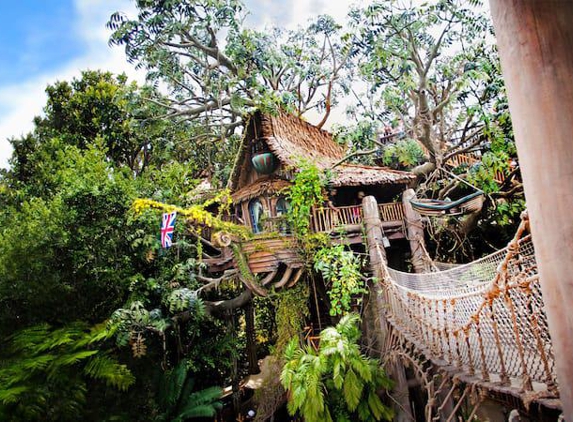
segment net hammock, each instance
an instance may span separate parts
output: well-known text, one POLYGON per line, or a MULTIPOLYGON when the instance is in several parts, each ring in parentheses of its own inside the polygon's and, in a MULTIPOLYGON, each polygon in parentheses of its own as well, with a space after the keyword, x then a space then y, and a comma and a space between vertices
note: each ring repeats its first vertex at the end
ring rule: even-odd
POLYGON ((507 247, 476 261, 447 270, 421 274, 404 273, 387 267, 382 258, 383 292, 388 305, 387 318, 395 327, 430 358, 436 362, 457 368, 460 372, 487 382, 494 382, 528 392, 542 392, 552 395, 558 395, 555 373, 553 351, 543 303, 532 241, 530 236, 524 236, 527 224, 525 217, 514 239, 507 247))

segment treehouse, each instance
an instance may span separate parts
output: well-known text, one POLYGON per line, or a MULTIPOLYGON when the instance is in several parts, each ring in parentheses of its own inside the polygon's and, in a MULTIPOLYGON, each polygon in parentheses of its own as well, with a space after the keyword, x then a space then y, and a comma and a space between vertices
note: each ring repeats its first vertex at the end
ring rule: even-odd
MULTIPOLYGON (((328 196, 321 205, 314 208, 310 217, 312 232, 329 234, 334 241, 343 241, 350 244, 362 242, 362 197, 374 196, 377 201, 385 235, 389 240, 406 238, 404 210, 403 201, 395 202, 416 177, 411 173, 380 167, 344 163, 345 149, 335 142, 331 134, 312 125, 292 115, 281 113, 274 115, 257 112, 251 116, 247 124, 244 138, 231 175, 230 184, 234 212, 233 220, 249 227, 257 236, 242 245, 249 267, 254 274, 268 274, 268 281, 275 273, 285 274, 277 284, 281 286, 291 284, 297 279, 302 263, 293 246, 293 237, 286 219, 289 203, 286 193, 302 160, 307 160, 322 170, 329 170, 328 196)), ((232 261, 228 255, 226 263, 218 262, 213 269, 219 271, 232 261)))

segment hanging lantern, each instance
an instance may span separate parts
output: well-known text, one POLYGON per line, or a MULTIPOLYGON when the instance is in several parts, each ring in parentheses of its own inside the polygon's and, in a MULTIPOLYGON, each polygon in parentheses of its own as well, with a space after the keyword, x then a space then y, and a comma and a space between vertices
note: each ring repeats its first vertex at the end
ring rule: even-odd
POLYGON ((252 148, 251 152, 252 154, 251 162, 256 171, 260 174, 270 174, 276 169, 278 162, 276 157, 269 149, 266 143, 262 139, 258 139, 253 141, 252 148))
POLYGON ((254 154, 251 160, 253 166, 258 173, 267 175, 272 173, 277 167, 278 161, 273 153, 269 152, 262 152, 255 155, 254 154))

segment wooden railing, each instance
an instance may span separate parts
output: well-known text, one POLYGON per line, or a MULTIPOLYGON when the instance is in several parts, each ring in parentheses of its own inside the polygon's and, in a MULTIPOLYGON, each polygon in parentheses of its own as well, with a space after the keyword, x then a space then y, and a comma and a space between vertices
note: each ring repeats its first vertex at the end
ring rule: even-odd
MULTIPOLYGON (((363 212, 361 204, 353 206, 349 206, 332 208, 328 207, 320 208, 313 208, 311 217, 312 229, 316 232, 330 232, 336 229, 351 226, 361 225, 363 221, 363 212)), ((403 203, 384 203, 379 205, 380 217, 382 221, 404 221, 403 203)))
POLYGON ((378 205, 380 216, 381 221, 403 221, 405 218, 403 204, 401 203, 383 203, 378 205))
POLYGON ((322 208, 313 208, 311 217, 312 227, 315 232, 329 232, 337 228, 345 226, 361 224, 363 218, 362 215, 362 207, 358 205, 354 206, 349 206, 332 208, 328 207, 322 208))

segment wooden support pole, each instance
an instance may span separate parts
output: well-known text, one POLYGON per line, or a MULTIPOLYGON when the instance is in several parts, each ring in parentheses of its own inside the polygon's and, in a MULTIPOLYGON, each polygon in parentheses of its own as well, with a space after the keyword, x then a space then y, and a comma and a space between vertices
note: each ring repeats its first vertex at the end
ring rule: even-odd
POLYGON ((553 345, 561 399, 566 420, 573 421, 573 314, 570 310, 570 301, 573 295, 573 81, 573 1, 521 0, 489 0, 493 18, 519 156, 542 289, 553 345))
POLYGON ((429 258, 426 253, 424 241, 424 229, 421 216, 411 205, 410 200, 416 197, 414 189, 408 189, 403 192, 402 201, 403 199, 404 216, 406 227, 407 238, 409 241, 412 257, 412 264, 416 273, 423 273, 431 271, 429 260, 429 258))
MULTIPOLYGON (((381 353, 384 353, 383 346, 387 343, 388 325, 385 314, 385 309, 388 304, 384 303, 381 281, 384 277, 383 265, 387 262, 382 239, 383 235, 381 229, 382 223, 380 219, 377 202, 373 196, 366 196, 362 201, 365 228, 371 268, 376 281, 370 283, 370 289, 369 310, 371 321, 373 321, 377 339, 377 343, 381 353)), ((400 361, 389 365, 388 371, 390 376, 395 382, 395 386, 392 395, 399 404, 399 407, 395 409, 396 413, 395 421, 404 422, 413 420, 410 405, 407 381, 404 368, 400 361)))

